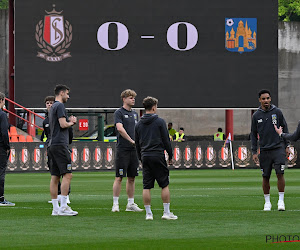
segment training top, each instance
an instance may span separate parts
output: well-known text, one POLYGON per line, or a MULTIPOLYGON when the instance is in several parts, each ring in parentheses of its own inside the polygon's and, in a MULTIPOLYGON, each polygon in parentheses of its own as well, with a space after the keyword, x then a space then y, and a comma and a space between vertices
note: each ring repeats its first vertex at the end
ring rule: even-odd
POLYGON ((135 147, 127 140, 122 137, 118 131, 116 127, 117 122, 118 123, 122 123, 125 130, 130 137, 134 140, 135 139, 134 135, 135 137, 134 131, 135 125, 138 121, 138 117, 137 113, 133 110, 129 111, 122 107, 115 111, 114 116, 115 125, 117 137, 117 149, 128 150, 135 150, 135 147))
POLYGON ((59 118, 65 117, 68 122, 68 119, 64 104, 58 101, 55 101, 50 110, 49 115, 50 134, 50 138, 48 146, 57 145, 68 145, 69 143, 69 129, 67 128, 61 128, 59 122, 59 118))
POLYGON ((253 115, 252 119, 251 132, 251 136, 252 150, 253 154, 257 154, 257 143, 258 139, 257 135, 259 135, 259 145, 261 151, 275 149, 281 147, 281 145, 284 141, 286 147, 288 142, 279 136, 276 132, 274 128, 274 124, 279 128, 281 125, 284 133, 288 133, 288 129, 287 124, 281 111, 281 110, 274 105, 271 105, 269 110, 265 111, 260 106, 257 111, 253 115))
POLYGON ((144 114, 141 119, 137 124, 135 128, 135 138, 137 154, 139 159, 141 160, 143 156, 164 156, 164 149, 168 154, 170 159, 172 160, 173 154, 168 132, 165 121, 161 118, 160 118, 155 114, 144 114))
POLYGON ((6 149, 4 150, 9 150, 10 148, 8 132, 9 125, 7 119, 6 113, 1 110, 3 109, 0 109, 0 147, 6 149))

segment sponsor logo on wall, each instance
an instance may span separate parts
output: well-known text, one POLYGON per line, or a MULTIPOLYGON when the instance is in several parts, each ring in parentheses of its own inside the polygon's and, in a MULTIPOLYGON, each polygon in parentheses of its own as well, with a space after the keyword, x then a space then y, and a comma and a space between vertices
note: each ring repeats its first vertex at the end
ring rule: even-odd
POLYGON ((112 169, 114 165, 114 153, 113 148, 109 145, 106 150, 105 157, 105 167, 108 169, 112 169))
POLYGON ((220 165, 220 166, 224 167, 224 168, 229 166, 231 162, 231 160, 230 151, 228 147, 222 147, 219 152, 218 157, 220 165))
POLYGON ((77 147, 73 146, 72 149, 71 158, 72 166, 72 170, 76 170, 79 166, 79 156, 77 147))
POLYGON ((181 158, 182 158, 180 149, 178 145, 177 144, 174 148, 173 159, 174 157, 173 165, 175 168, 179 168, 181 165, 181 158))
POLYGON ((235 152, 236 165, 240 167, 246 167, 250 165, 251 153, 249 149, 246 146, 242 145, 238 147, 238 148, 235 152))
POLYGON ((17 160, 16 149, 12 146, 11 146, 9 159, 8 160, 7 168, 11 171, 14 171, 17 167, 17 160))
POLYGON ((33 169, 38 170, 40 170, 42 166, 42 159, 41 150, 38 148, 34 148, 32 155, 32 157, 33 169))
POLYGON ((95 170, 96 169, 100 169, 102 166, 103 155, 100 147, 98 146, 97 146, 94 151, 93 156, 93 161, 95 170))
POLYGON ((211 168, 216 165, 216 150, 212 147, 214 146, 209 145, 206 150, 206 166, 210 168, 211 168))
POLYGON ((82 164, 83 169, 89 169, 90 167, 91 158, 91 154, 89 149, 86 145, 83 149, 81 156, 82 164))
POLYGON ((21 166, 19 167, 23 170, 27 170, 29 169, 29 165, 30 157, 27 147, 24 146, 21 151, 20 158, 20 160, 21 166))
POLYGON ((189 145, 188 144, 185 148, 184 161, 184 165, 186 168, 190 168, 192 165, 193 156, 192 155, 192 151, 189 145))

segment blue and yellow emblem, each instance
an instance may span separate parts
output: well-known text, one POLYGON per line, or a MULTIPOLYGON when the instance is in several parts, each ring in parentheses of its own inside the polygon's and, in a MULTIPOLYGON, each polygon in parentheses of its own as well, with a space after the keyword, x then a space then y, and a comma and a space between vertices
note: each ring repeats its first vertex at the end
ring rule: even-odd
POLYGON ((241 53, 246 52, 251 52, 255 50, 257 46, 257 18, 225 18, 225 47, 228 51, 241 53))

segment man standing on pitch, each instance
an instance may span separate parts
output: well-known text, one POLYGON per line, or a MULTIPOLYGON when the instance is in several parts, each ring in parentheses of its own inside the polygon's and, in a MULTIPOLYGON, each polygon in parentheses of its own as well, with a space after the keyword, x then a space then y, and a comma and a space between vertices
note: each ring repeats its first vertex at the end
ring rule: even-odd
POLYGON ((2 111, 2 110, 5 104, 5 96, 4 94, 0 92, 0 206, 15 206, 15 204, 5 200, 4 195, 5 174, 7 166, 7 164, 10 152, 10 146, 9 142, 8 129, 9 127, 6 114, 2 111))
POLYGON ((259 163, 262 171, 263 181, 262 185, 265 199, 264 211, 271 211, 270 192, 270 185, 269 181, 271 176, 272 166, 274 166, 278 181, 277 185, 279 193, 278 208, 279 211, 285 211, 284 196, 285 183, 284 174, 286 155, 289 151, 287 147, 287 142, 278 136, 278 135, 274 129, 274 125, 283 127, 283 132, 288 133, 288 130, 286 122, 280 109, 271 104, 271 98, 269 90, 261 90, 258 95, 261 105, 253 115, 251 129, 251 139, 252 145, 253 161, 257 164, 259 163), (260 155, 258 159, 257 148, 258 134, 259 138, 260 155))
POLYGON ((69 139, 69 128, 73 126, 77 121, 76 117, 72 116, 68 119, 64 105, 68 101, 70 88, 64 85, 57 85, 55 89, 55 101, 50 110, 49 115, 50 132, 49 149, 49 154, 51 165, 50 170, 51 174, 50 191, 53 207, 52 215, 70 216, 74 216, 78 214, 78 212, 72 210, 67 204, 67 197, 72 177, 72 173, 71 160, 70 153, 68 149, 69 139), (58 184, 60 180, 60 176, 63 176, 61 187, 61 206, 59 207, 57 198, 58 192, 58 184))
POLYGON ((162 219, 171 220, 175 220, 179 217, 170 212, 170 202, 169 179, 169 170, 165 158, 164 149, 169 154, 169 163, 172 164, 172 149, 166 124, 164 120, 158 117, 156 113, 157 109, 158 100, 152 97, 148 97, 143 100, 143 104, 146 113, 137 124, 135 128, 135 136, 136 148, 139 158, 142 162, 143 168, 143 198, 146 211, 146 220, 153 220, 153 215, 151 209, 151 196, 150 191, 154 186, 155 179, 162 189, 161 194, 162 202, 163 200, 164 211, 162 219))
POLYGON ((134 132, 135 124, 137 123, 138 117, 137 113, 131 109, 135 103, 136 92, 132 90, 128 89, 121 92, 121 99, 123 102, 123 106, 114 112, 114 116, 117 133, 116 158, 115 162, 116 166, 116 175, 115 180, 113 186, 113 203, 112 212, 119 212, 119 197, 121 189, 121 185, 123 177, 127 177, 126 190, 128 197, 128 203, 126 207, 126 211, 140 212, 144 209, 140 209, 137 204, 134 203, 135 181, 135 177, 138 176, 139 160, 138 162, 137 154, 135 149, 134 132))

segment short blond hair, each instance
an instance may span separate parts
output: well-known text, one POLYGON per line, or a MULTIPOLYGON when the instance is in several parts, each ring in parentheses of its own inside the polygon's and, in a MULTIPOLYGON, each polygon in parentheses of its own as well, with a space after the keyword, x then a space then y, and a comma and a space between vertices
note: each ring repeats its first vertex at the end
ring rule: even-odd
POLYGON ((137 95, 135 91, 130 89, 127 89, 123 91, 120 96, 122 101, 123 101, 123 98, 126 98, 132 96, 135 98, 137 95))

